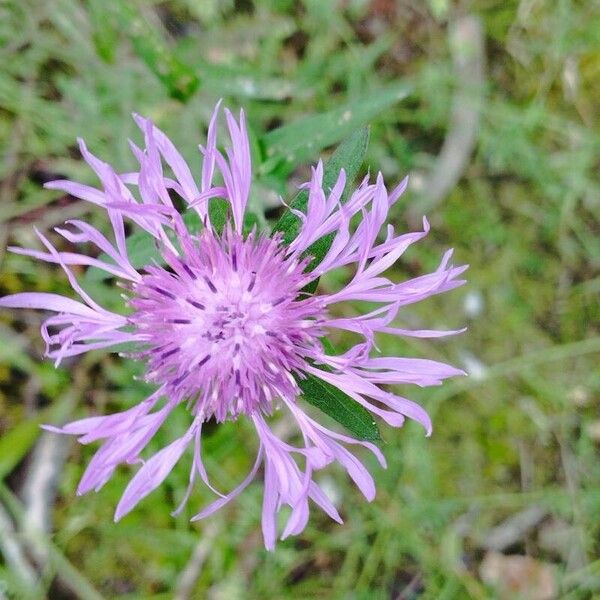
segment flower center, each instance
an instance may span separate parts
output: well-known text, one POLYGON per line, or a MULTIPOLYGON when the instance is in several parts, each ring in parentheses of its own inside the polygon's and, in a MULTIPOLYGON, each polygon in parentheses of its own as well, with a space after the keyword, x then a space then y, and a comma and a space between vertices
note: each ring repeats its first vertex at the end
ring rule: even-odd
POLYGON ((274 400, 281 396, 293 398, 298 394, 294 373, 302 369, 306 352, 322 334, 318 324, 322 313, 317 301, 312 298, 298 299, 300 291, 307 281, 303 272, 307 263, 286 257, 279 238, 256 237, 252 234, 245 240, 238 234, 227 232, 220 238, 205 231, 198 237, 185 240, 180 257, 164 252, 171 270, 156 265, 147 267, 143 278, 134 288, 135 295, 130 302, 135 311, 130 319, 147 348, 140 354, 148 363, 147 380, 169 386, 171 396, 193 400, 195 413, 221 420, 257 410, 271 412, 274 400))

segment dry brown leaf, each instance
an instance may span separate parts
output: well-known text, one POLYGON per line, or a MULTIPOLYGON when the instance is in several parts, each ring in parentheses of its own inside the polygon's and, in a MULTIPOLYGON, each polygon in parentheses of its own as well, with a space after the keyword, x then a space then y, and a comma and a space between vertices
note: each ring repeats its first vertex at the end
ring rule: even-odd
POLYGON ((552 566, 527 556, 515 555, 506 555, 496 552, 487 552, 480 566, 480 578, 486 583, 496 588, 500 598, 508 600, 515 600, 519 598, 523 600, 554 600, 557 596, 558 592, 552 566))

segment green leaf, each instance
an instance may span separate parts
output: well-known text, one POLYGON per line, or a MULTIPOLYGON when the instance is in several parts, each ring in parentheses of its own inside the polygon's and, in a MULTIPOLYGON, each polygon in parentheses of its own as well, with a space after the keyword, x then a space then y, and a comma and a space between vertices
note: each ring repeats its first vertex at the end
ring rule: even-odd
POLYGON ((143 16, 133 2, 113 2, 106 5, 116 12, 116 16, 120 27, 129 37, 136 53, 163 84, 171 97, 186 102, 194 94, 200 84, 200 80, 196 73, 188 66, 179 60, 165 42, 160 34, 143 16))
POLYGON ((326 354, 330 356, 334 356, 338 354, 337 350, 336 350, 331 341, 326 337, 320 338, 320 340, 326 354))
POLYGON ((306 374, 306 379, 298 379, 297 382, 303 393, 303 398, 308 402, 330 416, 345 427, 356 437, 363 440, 374 441, 381 440, 380 432, 371 414, 362 406, 345 393, 329 383, 311 374, 306 374))
POLYGON ((36 417, 21 421, 18 425, 3 435, 0 439, 0 480, 5 478, 23 458, 36 441, 41 431, 39 426, 42 420, 41 416, 37 415, 36 417))
MULTIPOLYGON (((249 71, 243 67, 224 64, 213 65, 206 61, 199 59, 195 65, 197 71, 201 76, 204 90, 212 92, 216 95, 237 98, 247 98, 265 100, 275 100, 280 101, 293 96, 298 97, 300 90, 298 85, 285 79, 273 77, 266 77, 249 71)), ((197 46, 194 44, 194 51, 197 55, 197 46)))
POLYGON ((216 232, 220 235, 222 233, 228 218, 229 210, 229 202, 222 198, 214 198, 209 201, 208 207, 208 211, 211 225, 216 232))
POLYGON ((4 479, 28 453, 42 432, 39 424, 50 421, 61 421, 68 415, 73 408, 75 401, 73 395, 68 393, 57 403, 47 407, 34 415, 23 420, 0 437, 0 481, 4 479))
POLYGON ((261 222, 258 216, 254 213, 247 210, 244 215, 243 226, 243 235, 246 236, 251 232, 253 228, 260 229, 261 222))
MULTIPOLYGON (((346 172, 346 188, 343 198, 347 195, 346 191, 355 178, 363 162, 369 140, 369 127, 363 127, 352 134, 340 144, 324 166, 323 187, 326 192, 335 185, 341 169, 344 168, 346 172)), ((273 230, 283 232, 283 243, 290 244, 297 236, 301 227, 301 220, 288 209, 274 226, 273 230)), ((290 208, 306 213, 308 198, 308 190, 301 190, 290 203, 290 208)))
MULTIPOLYGON (((346 187, 342 196, 342 203, 346 198, 349 190, 363 162, 369 140, 369 127, 364 127, 355 132, 339 145, 324 167, 323 186, 326 191, 334 185, 342 168, 346 170, 346 187)), ((297 236, 301 227, 301 220, 288 209, 282 216, 272 230, 283 232, 283 242, 289 245, 297 236)), ((313 243, 307 250, 305 254, 314 257, 308 267, 309 271, 314 269, 323 259, 328 251, 334 239, 334 233, 327 235, 313 243)), ((308 190, 301 190, 290 204, 290 207, 305 213, 307 208, 308 190)), ((306 286, 302 291, 309 294, 316 290, 318 283, 317 278, 306 286)))
MULTIPOLYGON (((222 198, 214 198, 209 201, 208 211, 212 228, 220 235, 221 235, 230 216, 230 203, 226 200, 222 198)), ((253 227, 259 225, 260 221, 257 215, 247 209, 244 213, 243 226, 243 234, 246 235, 251 231, 253 227)))
POLYGON ((390 106, 407 97, 411 91, 411 87, 405 83, 396 83, 377 90, 371 91, 329 112, 304 118, 276 129, 263 136, 262 141, 267 161, 262 165, 261 174, 267 173, 282 165, 290 170, 295 166, 313 157, 323 149, 340 141, 357 129, 374 118, 390 106))
POLYGON ((106 63, 113 64, 115 60, 116 51, 118 46, 118 33, 115 27, 115 19, 113 14, 108 11, 106 3, 102 0, 88 0, 88 11, 92 32, 92 37, 97 53, 106 63))

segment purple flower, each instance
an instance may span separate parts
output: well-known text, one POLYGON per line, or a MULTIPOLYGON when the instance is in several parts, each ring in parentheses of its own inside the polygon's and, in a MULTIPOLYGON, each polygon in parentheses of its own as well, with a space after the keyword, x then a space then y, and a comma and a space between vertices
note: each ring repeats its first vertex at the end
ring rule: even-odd
POLYGON ((80 139, 81 153, 101 181, 102 189, 63 180, 46 185, 103 207, 111 220, 114 242, 83 220, 71 220, 55 231, 71 243, 93 243, 107 259, 59 251, 38 231, 45 251, 15 248, 11 251, 61 265, 80 301, 49 293, 20 293, 0 298, 0 307, 44 309, 55 313, 41 327, 47 355, 59 364, 62 359, 96 349, 134 343, 138 349, 134 357, 146 363, 145 380, 156 385, 156 391, 141 403, 121 413, 82 419, 51 431, 79 436, 81 444, 104 440, 82 477, 77 493, 101 489, 121 463, 142 463, 117 505, 115 519, 120 519, 164 480, 189 445, 193 447, 190 483, 183 505, 198 477, 220 497, 191 519, 196 521, 218 510, 248 486, 263 465, 265 483, 262 524, 266 548, 275 547, 277 513, 285 503, 292 508, 281 538, 300 533, 308 522, 310 498, 334 520, 341 522, 337 509, 314 479, 315 473, 337 460, 370 502, 376 494, 372 476, 346 446, 361 445, 371 451, 384 468, 386 460, 375 444, 329 430, 305 413, 299 383, 312 376, 335 387, 392 426, 401 426, 406 417, 419 421, 430 435, 431 421, 422 407, 381 387, 388 384, 438 385, 445 379, 463 372, 433 360, 374 356, 375 333, 417 337, 440 337, 457 331, 406 330, 391 325, 400 308, 461 285, 460 275, 467 267, 452 267, 448 250, 435 272, 396 284, 383 275, 411 244, 427 236, 429 225, 425 218, 420 232, 397 235, 390 224, 383 239, 377 240, 390 208, 405 190, 407 179, 388 193, 380 173, 373 184, 367 176, 344 204, 340 199, 346 183, 343 169, 331 191, 323 189, 323 164, 314 167, 310 181, 303 186, 308 192, 307 212, 293 211, 302 223, 297 237, 286 246, 280 234, 243 233, 243 221, 251 184, 250 152, 243 111, 238 122, 225 110, 231 145, 224 154, 216 148, 218 105, 209 127, 199 186, 171 141, 147 119, 134 117, 145 137, 145 151, 131 144, 140 170, 121 174, 91 154, 80 139), (204 422, 235 420, 242 415, 253 423, 260 443, 255 463, 246 479, 224 496, 209 483, 201 455, 201 433, 204 422), (120 279, 127 291, 125 315, 114 313, 97 304, 78 283, 69 266, 92 266, 120 279), (140 454, 171 412, 185 402, 191 423, 187 432, 145 461, 140 454), (138 271, 131 263, 126 244, 124 218, 135 222, 157 246, 163 259, 138 271), (352 265, 354 274, 347 285, 335 293, 306 293, 304 287, 334 269, 352 265), (294 447, 275 436, 268 419, 277 407, 289 411, 301 434, 302 444, 294 447), (354 332, 363 340, 342 355, 327 355, 322 339, 334 330, 354 332), (214 228, 207 208, 211 198, 226 198, 231 217, 220 235, 214 228), (179 195, 204 223, 199 234, 190 232, 170 196, 179 195), (379 306, 361 316, 336 316, 330 308, 339 303, 362 300, 379 306), (333 241, 319 265, 309 271, 308 247, 330 233, 333 241))

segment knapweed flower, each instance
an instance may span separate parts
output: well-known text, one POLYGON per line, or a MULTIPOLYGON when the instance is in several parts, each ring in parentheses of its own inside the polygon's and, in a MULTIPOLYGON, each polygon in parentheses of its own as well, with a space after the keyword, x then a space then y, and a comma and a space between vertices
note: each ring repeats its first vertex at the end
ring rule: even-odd
POLYGON ((374 183, 367 178, 342 202, 346 179, 343 169, 332 189, 324 189, 322 163, 313 168, 310 181, 303 186, 309 195, 305 212, 293 210, 300 223, 297 237, 285 244, 282 234, 244 233, 243 223, 252 180, 249 144, 243 111, 238 121, 225 110, 231 146, 222 153, 217 147, 218 105, 210 122, 199 183, 171 141, 147 119, 134 116, 144 136, 145 150, 131 144, 140 169, 121 174, 89 152, 82 140, 80 151, 103 185, 100 189, 61 179, 47 185, 104 208, 112 226, 114 241, 86 222, 72 219, 55 231, 71 243, 96 245, 100 258, 58 250, 41 232, 37 233, 46 250, 11 248, 15 252, 61 265, 80 301, 52 293, 20 293, 0 298, 0 306, 54 311, 41 327, 47 356, 57 361, 95 349, 136 345, 134 357, 145 364, 145 380, 157 386, 153 394, 137 405, 117 414, 85 418, 51 430, 77 436, 83 444, 104 440, 82 477, 77 493, 101 489, 121 463, 141 463, 116 508, 115 519, 120 519, 164 480, 188 447, 193 446, 189 493, 198 477, 220 497, 192 518, 196 521, 216 511, 245 489, 263 466, 264 484, 262 526, 266 548, 273 549, 277 534, 276 517, 283 504, 292 507, 281 537, 300 533, 308 521, 310 499, 339 523, 341 515, 315 479, 315 473, 337 460, 369 501, 376 496, 373 477, 347 446, 360 445, 370 450, 385 468, 385 460, 377 445, 326 428, 307 413, 299 384, 311 377, 328 383, 393 427, 401 427, 406 417, 418 421, 430 435, 431 421, 423 407, 384 388, 389 384, 435 385, 463 371, 432 360, 376 355, 375 334, 433 338, 457 332, 401 329, 392 324, 400 308, 461 285, 464 266, 452 267, 448 250, 435 271, 397 284, 382 274, 414 243, 426 236, 430 227, 424 218, 422 231, 397 235, 391 224, 379 239, 389 209, 406 188, 406 180, 388 193, 380 173, 374 183), (201 456, 202 426, 208 421, 234 420, 247 418, 257 431, 259 447, 254 465, 246 478, 232 491, 222 495, 210 484, 201 456), (86 293, 70 269, 74 265, 97 268, 120 280, 126 291, 123 315, 107 310, 86 293), (182 403, 190 413, 190 425, 186 433, 144 461, 141 453, 166 419, 182 403), (131 263, 125 232, 125 218, 144 230, 162 257, 138 270, 131 263), (276 436, 269 422, 275 409, 287 410, 297 425, 303 443, 294 446, 276 436), (352 267, 354 275, 342 289, 329 293, 309 292, 307 286, 331 270, 352 267), (359 334, 361 341, 342 355, 331 355, 323 341, 334 329, 359 334), (227 200, 229 218, 221 232, 215 229, 208 207, 215 197, 227 200), (365 314, 343 317, 331 307, 352 301, 367 301, 377 306, 365 314), (192 233, 171 199, 179 195, 203 225, 192 233), (319 264, 311 266, 310 246, 327 235, 331 243, 319 264))

